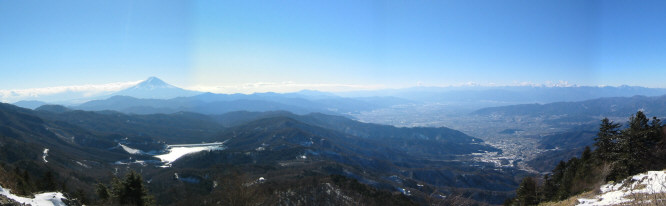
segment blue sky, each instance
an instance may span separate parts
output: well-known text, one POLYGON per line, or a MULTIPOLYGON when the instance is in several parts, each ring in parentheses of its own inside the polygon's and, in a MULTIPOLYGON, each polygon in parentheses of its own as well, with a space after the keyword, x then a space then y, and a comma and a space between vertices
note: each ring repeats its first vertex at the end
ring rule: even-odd
POLYGON ((223 91, 260 90, 262 86, 276 91, 285 85, 325 90, 337 87, 372 88, 426 85, 458 85, 472 82, 484 85, 510 85, 526 82, 539 83, 564 81, 580 85, 631 85, 666 88, 666 7, 665 1, 352 1, 0 1, 0 90, 136 81, 153 75, 179 86, 223 91))

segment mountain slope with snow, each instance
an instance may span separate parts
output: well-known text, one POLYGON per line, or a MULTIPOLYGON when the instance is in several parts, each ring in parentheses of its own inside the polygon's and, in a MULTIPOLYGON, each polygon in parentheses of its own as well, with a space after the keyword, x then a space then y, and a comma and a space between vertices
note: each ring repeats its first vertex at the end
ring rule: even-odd
POLYGON ((47 192, 34 195, 34 198, 24 197, 18 196, 11 193, 11 191, 0 186, 0 195, 4 196, 19 203, 27 205, 38 206, 66 206, 62 199, 66 199, 62 193, 58 192, 47 192))
POLYGON ((169 84, 156 77, 149 77, 149 78, 140 83, 136 85, 120 91, 114 93, 109 96, 129 96, 137 98, 154 99, 169 99, 179 97, 186 97, 201 94, 201 92, 186 90, 169 84))
POLYGON ((666 205, 666 171, 649 171, 649 172, 638 174, 617 183, 610 183, 600 187, 601 194, 597 195, 592 198, 579 198, 577 205, 582 206, 616 205, 666 205))

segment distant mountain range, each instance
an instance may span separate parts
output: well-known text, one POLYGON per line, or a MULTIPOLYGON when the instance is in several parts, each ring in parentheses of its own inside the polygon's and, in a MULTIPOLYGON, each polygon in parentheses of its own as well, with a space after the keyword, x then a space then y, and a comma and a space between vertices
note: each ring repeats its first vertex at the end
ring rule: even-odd
POLYGON ((33 109, 46 104, 53 104, 74 105, 93 100, 105 99, 115 96, 129 96, 137 98, 154 99, 169 99, 179 97, 184 97, 197 95, 203 93, 196 91, 186 90, 169 84, 156 77, 150 77, 145 80, 138 83, 128 88, 113 92, 100 92, 89 94, 84 91, 69 91, 39 96, 40 95, 35 96, 32 100, 24 100, 16 102, 14 104, 21 107, 33 109))
POLYGON ((126 96, 116 96, 103 100, 94 100, 71 108, 76 109, 93 111, 112 110, 128 113, 141 114, 172 113, 184 111, 189 112, 194 112, 206 114, 220 114, 233 111, 255 111, 257 112, 282 110, 300 114, 304 114, 315 112, 334 114, 344 114, 365 111, 383 107, 389 105, 409 102, 409 101, 396 98, 361 98, 357 99, 336 97, 328 99, 306 99, 306 97, 295 94, 286 94, 264 93, 247 95, 241 94, 219 94, 206 93, 189 97, 182 97, 170 99, 142 99, 126 96))
POLYGON ((207 93, 182 89, 169 84, 156 77, 151 77, 141 82, 123 90, 99 96, 81 98, 71 101, 48 102, 37 99, 28 101, 20 101, 13 104, 23 107, 33 109, 45 104, 62 104, 71 106, 78 105, 73 108, 91 110, 113 110, 143 114, 150 113, 167 113, 181 111, 192 111, 206 113, 221 113, 238 110, 260 111, 277 110, 286 110, 298 113, 311 112, 321 112, 342 114, 346 113, 366 111, 381 108, 407 104, 427 104, 434 103, 464 109, 470 111, 486 107, 503 106, 517 104, 581 101, 597 98, 612 97, 629 97, 637 95, 652 96, 658 96, 666 94, 666 89, 629 86, 609 87, 578 86, 568 87, 522 86, 499 86, 495 87, 481 86, 447 87, 419 87, 400 89, 331 93, 308 90, 291 93, 220 94, 207 93), (85 99, 93 101, 81 101, 85 99))
POLYGON ((13 104, 20 107, 31 109, 35 109, 41 106, 49 104, 49 103, 43 101, 29 100, 22 100, 24 101, 20 101, 13 103, 13 104))
MULTIPOLYGON (((525 103, 544 103, 588 100, 592 98, 621 97, 629 97, 637 95, 653 96, 666 94, 666 89, 660 89, 624 86, 618 87, 528 87, 479 87, 457 88, 414 88, 397 90, 387 93, 383 91, 369 92, 364 96, 354 96, 344 97, 329 93, 313 91, 305 91, 293 93, 285 93, 225 94, 203 93, 198 95, 168 99, 153 98, 149 99, 134 95, 130 92, 118 92, 128 97, 114 96, 108 99, 88 102, 72 108, 87 110, 114 110, 129 113, 145 114, 156 113, 171 113, 181 111, 187 111, 208 114, 219 114, 232 111, 268 111, 283 110, 301 114, 316 112, 332 114, 351 114, 402 105, 435 103, 465 109, 477 109, 485 107, 501 106, 525 103)), ((168 88, 175 91, 179 88, 168 88)))
POLYGON ((548 116, 571 117, 627 117, 642 109, 647 115, 661 117, 666 116, 666 95, 662 96, 647 97, 645 96, 621 97, 614 97, 593 99, 584 101, 570 102, 560 102, 545 104, 525 104, 486 108, 475 111, 473 114, 482 115, 524 116, 548 116))
POLYGON ((619 87, 605 86, 601 87, 595 86, 581 86, 559 87, 537 86, 472 86, 450 87, 417 87, 401 89, 393 89, 373 91, 363 91, 339 93, 339 95, 349 97, 376 96, 389 96, 427 103, 444 103, 454 106, 463 106, 466 108, 474 108, 478 109, 484 107, 510 105, 515 104, 538 103, 544 104, 546 103, 570 101, 580 101, 605 97, 629 97, 637 95, 652 96, 666 95, 666 88, 650 88, 624 85, 619 87))
MULTIPOLYGON (((255 111, 260 112, 281 110, 301 114, 316 112, 332 114, 343 114, 356 113, 396 105, 413 103, 413 101, 392 97, 373 97, 343 98, 330 93, 307 90, 299 92, 281 94, 277 93, 233 94, 224 94, 204 93, 182 89, 168 84, 154 76, 134 86, 108 95, 103 99, 90 101, 74 106, 68 106, 73 109, 95 111, 112 110, 127 113, 141 114, 174 113, 183 111, 207 114, 220 114, 233 111, 255 111)), ((21 101, 14 104, 18 106, 33 109, 49 103, 38 101, 21 101)))

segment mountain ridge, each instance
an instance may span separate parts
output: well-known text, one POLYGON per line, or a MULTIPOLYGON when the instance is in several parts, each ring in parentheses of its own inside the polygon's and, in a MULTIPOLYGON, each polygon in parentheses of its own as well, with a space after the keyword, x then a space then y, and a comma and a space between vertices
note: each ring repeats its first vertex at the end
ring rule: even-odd
POLYGON ((639 110, 643 110, 653 116, 666 116, 666 95, 656 96, 650 96, 637 95, 630 97, 612 97, 592 99, 583 101, 567 102, 559 102, 544 104, 523 104, 485 108, 474 111, 472 114, 481 115, 516 115, 539 116, 567 115, 570 116, 627 116, 639 110))
POLYGON ((184 97, 197 95, 203 93, 197 91, 187 90, 171 85, 156 77, 150 77, 145 80, 133 86, 113 93, 107 96, 129 96, 137 98, 158 99, 169 99, 179 97, 184 97))
MULTIPOLYGON (((172 194, 165 186, 183 188, 204 188, 196 194, 207 195, 213 181, 204 175, 222 173, 231 168, 276 181, 313 176, 322 177, 339 175, 389 193, 411 195, 414 202, 436 191, 444 191, 442 195, 464 190, 468 197, 497 203, 509 196, 516 183, 508 174, 521 173, 510 169, 504 169, 513 172, 501 172, 493 169, 492 164, 486 163, 469 164, 464 162, 473 160, 464 156, 483 150, 495 150, 472 137, 440 128, 401 128, 358 122, 341 117, 322 114, 300 115, 283 112, 272 112, 256 115, 235 126, 225 127, 215 122, 234 122, 245 115, 223 115, 219 117, 184 112, 171 114, 131 115, 110 111, 96 112, 66 109, 60 106, 44 106, 35 110, 30 110, 10 105, 0 105, 0 117, 6 110, 11 118, 2 118, 11 132, 0 133, 14 137, 13 133, 40 136, 57 139, 64 144, 76 144, 75 148, 49 146, 48 165, 62 162, 67 152, 88 151, 100 151, 97 155, 110 154, 99 158, 95 155, 85 155, 86 159, 73 158, 75 161, 65 161, 67 167, 80 168, 94 164, 100 164, 100 176, 118 167, 140 171, 151 182, 149 187, 163 204, 173 203, 172 194), (182 157, 169 168, 154 167, 156 160, 148 154, 131 154, 120 148, 120 144, 145 151, 162 151, 166 144, 183 143, 224 142, 226 150, 203 152, 182 157), (172 185, 174 173, 184 178, 191 178, 194 183, 172 185), (48 130, 38 129, 44 124, 51 125, 48 130), (20 119, 19 123, 12 123, 15 118, 20 119), (44 131, 45 136, 34 132, 44 131)), ((38 164, 41 160, 44 147, 40 141, 33 141, 27 156, 38 164)), ((88 183, 96 178, 109 179, 108 177, 85 178, 88 183)), ((15 151, 23 146, 18 146, 14 149, 5 151, 15 151)), ((181 194, 176 197, 189 198, 181 194)))
MULTIPOLYGON (((597 98, 612 97, 627 97, 635 95, 656 96, 666 94, 666 88, 651 88, 636 86, 624 86, 583 86, 561 87, 527 86, 471 86, 449 87, 416 87, 400 89, 391 89, 344 92, 326 92, 309 89, 288 93, 257 93, 244 95, 258 97, 279 96, 286 98, 299 98, 317 101, 322 100, 344 99, 348 101, 355 100, 371 101, 377 104, 392 102, 391 105, 417 103, 442 103, 452 106, 463 107, 474 110, 486 107, 532 103, 539 103, 543 104, 566 101, 580 101, 597 98)), ((97 92, 92 97, 90 91, 82 92, 70 89, 60 93, 39 94, 24 98, 19 98, 15 104, 33 109, 44 104, 56 104, 73 105, 93 100, 102 100, 116 95, 125 96, 130 96, 142 99, 169 99, 179 97, 186 97, 213 93, 188 90, 171 85, 156 77, 150 77, 125 89, 115 91, 97 92)), ((243 94, 226 94, 229 98, 243 96, 243 94)), ((345 101, 338 101, 337 103, 345 103, 345 101)))

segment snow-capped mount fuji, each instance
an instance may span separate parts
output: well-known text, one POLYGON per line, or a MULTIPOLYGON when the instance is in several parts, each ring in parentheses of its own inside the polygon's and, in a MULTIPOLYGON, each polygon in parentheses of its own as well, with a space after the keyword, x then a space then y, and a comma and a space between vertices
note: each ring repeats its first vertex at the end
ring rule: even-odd
POLYGON ((137 98, 148 99, 169 99, 179 97, 186 97, 201 94, 201 92, 186 90, 169 84, 156 77, 149 77, 149 78, 141 82, 136 85, 131 87, 114 93, 109 96, 128 96, 137 98))
POLYGON ((151 89, 156 88, 178 88, 172 85, 171 85, 156 77, 149 77, 149 78, 130 88, 147 88, 151 89))

